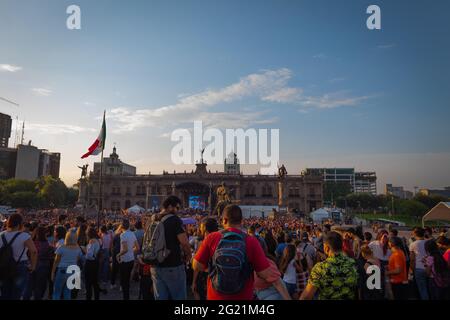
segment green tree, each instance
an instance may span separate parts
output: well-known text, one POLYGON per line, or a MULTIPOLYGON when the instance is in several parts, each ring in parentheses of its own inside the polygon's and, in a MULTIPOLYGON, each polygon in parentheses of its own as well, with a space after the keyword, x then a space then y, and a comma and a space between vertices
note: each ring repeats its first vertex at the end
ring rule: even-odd
POLYGON ((428 207, 421 202, 414 200, 401 200, 398 206, 398 213, 402 215, 406 215, 416 217, 422 217, 429 209, 428 207))
POLYGON ((78 197, 78 189, 74 188, 67 188, 63 181, 54 178, 50 176, 46 176, 34 181, 21 180, 17 179, 12 179, 0 181, 0 204, 7 205, 17 208, 36 208, 51 207, 74 206, 78 197))
POLYGON ((36 184, 34 181, 30 181, 17 179, 9 179, 7 180, 0 181, 0 204, 14 206, 14 204, 24 204, 28 206, 36 203, 31 200, 31 194, 36 194, 36 184))
POLYGON ((21 192, 35 192, 36 188, 36 184, 35 181, 31 181, 18 179, 7 179, 9 180, 2 181, 2 192, 10 193, 21 192))
POLYGON ((66 205, 71 206, 69 207, 74 207, 78 199, 79 190, 76 188, 68 188, 67 191, 66 201, 66 205))
POLYGON ((391 199, 387 195, 381 194, 376 196, 376 203, 378 208, 387 208, 389 207, 391 203, 391 199))
POLYGON ((324 184, 324 201, 330 203, 336 202, 341 198, 346 196, 351 193, 351 187, 350 183, 344 182, 333 182, 329 181, 324 184))
POLYGON ((66 199, 68 192, 66 185, 59 179, 55 179, 51 176, 47 176, 41 178, 38 183, 39 187, 39 196, 43 197, 45 207, 58 207, 66 204, 66 199))
POLYGON ((19 191, 8 195, 8 205, 9 205, 15 208, 35 208, 40 207, 40 200, 38 196, 35 192, 27 191, 19 191))
POLYGON ((440 202, 445 202, 449 200, 448 198, 438 195, 433 195, 429 196, 422 194, 418 194, 414 197, 414 201, 415 200, 422 203, 423 204, 429 209, 433 208, 435 206, 440 202))
POLYGON ((381 206, 378 197, 369 193, 354 193, 346 196, 345 200, 347 201, 347 206, 353 209, 376 209, 381 206))

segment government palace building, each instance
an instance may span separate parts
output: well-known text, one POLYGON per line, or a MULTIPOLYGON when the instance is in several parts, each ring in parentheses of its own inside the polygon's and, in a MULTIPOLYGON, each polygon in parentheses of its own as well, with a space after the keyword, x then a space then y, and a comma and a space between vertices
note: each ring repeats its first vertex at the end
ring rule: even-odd
MULTIPOLYGON (((196 164, 194 169, 190 172, 176 172, 170 173, 165 171, 161 174, 136 174, 136 168, 121 161, 115 147, 110 155, 104 158, 102 181, 102 209, 115 211, 128 208, 136 204, 147 209, 155 209, 159 207, 164 199, 170 195, 177 195, 182 201, 184 207, 199 208, 206 210, 210 210, 214 208, 217 202, 217 188, 224 185, 233 202, 242 205, 260 205, 277 207, 280 202, 287 211, 305 214, 323 206, 323 177, 307 174, 287 175, 280 179, 278 175, 242 174, 236 154, 225 159, 224 172, 211 172, 203 160, 196 164), (279 200, 279 190, 283 192, 279 200)), ((96 207, 99 201, 100 163, 94 163, 94 167, 87 177, 80 179, 79 198, 78 203, 86 207, 96 207)))

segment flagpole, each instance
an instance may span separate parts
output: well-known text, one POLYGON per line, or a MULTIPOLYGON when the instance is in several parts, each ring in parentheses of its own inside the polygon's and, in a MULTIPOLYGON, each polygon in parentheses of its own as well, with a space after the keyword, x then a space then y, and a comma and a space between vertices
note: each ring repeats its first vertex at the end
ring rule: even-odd
POLYGON ((99 188, 99 197, 98 204, 99 202, 97 217, 97 230, 99 230, 100 226, 100 213, 102 209, 103 192, 102 191, 103 169, 103 150, 102 148, 101 157, 100 171, 99 188))
POLYGON ((104 129, 103 134, 102 140, 101 157, 100 169, 99 190, 99 199, 98 204, 99 202, 97 217, 97 230, 101 229, 100 228, 100 219, 101 211, 103 208, 103 185, 102 187, 103 179, 103 153, 106 141, 106 132, 105 118, 106 110, 104 111, 102 129, 103 131, 104 129))

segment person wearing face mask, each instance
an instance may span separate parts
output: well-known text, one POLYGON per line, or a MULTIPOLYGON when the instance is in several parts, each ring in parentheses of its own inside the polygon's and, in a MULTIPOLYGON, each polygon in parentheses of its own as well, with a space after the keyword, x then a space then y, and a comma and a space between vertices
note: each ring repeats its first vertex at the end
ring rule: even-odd
POLYGON ((342 250, 343 244, 342 236, 338 232, 330 231, 324 238, 324 251, 328 258, 322 262, 317 263, 312 269, 305 289, 301 295, 299 300, 311 300, 317 295, 319 300, 351 300, 356 299, 358 275, 355 260, 344 255, 342 250))

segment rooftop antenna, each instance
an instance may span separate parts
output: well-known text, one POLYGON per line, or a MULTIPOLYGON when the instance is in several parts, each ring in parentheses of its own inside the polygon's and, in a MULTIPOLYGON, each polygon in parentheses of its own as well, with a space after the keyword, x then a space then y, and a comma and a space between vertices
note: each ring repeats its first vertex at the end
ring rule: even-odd
POLYGON ((25 121, 23 121, 22 127, 21 142, 22 146, 24 143, 24 135, 25 125, 25 121))
POLYGON ((14 146, 14 148, 17 148, 17 146, 19 138, 19 131, 18 127, 19 125, 19 118, 20 117, 16 116, 15 129, 14 146))

